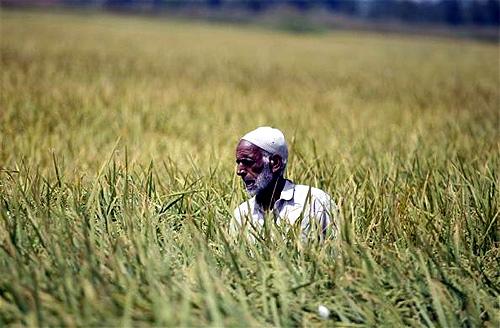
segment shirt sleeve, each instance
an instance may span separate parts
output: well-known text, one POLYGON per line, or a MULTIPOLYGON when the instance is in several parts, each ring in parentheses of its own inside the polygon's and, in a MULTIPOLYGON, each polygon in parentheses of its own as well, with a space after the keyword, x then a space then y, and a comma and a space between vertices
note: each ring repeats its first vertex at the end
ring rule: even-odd
POLYGON ((329 195, 325 193, 323 193, 316 198, 315 197, 314 204, 315 216, 318 221, 317 223, 320 225, 322 231, 325 236, 328 232, 328 228, 331 228, 332 237, 336 238, 337 232, 337 227, 338 209, 335 203, 329 195))

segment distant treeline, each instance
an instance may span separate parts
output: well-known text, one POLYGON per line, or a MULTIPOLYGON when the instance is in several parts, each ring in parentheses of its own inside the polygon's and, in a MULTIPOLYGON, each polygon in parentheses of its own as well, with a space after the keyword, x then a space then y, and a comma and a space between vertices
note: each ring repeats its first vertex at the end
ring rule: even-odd
POLYGON ((217 11, 232 10, 243 10, 257 14, 278 8, 287 7, 292 8, 299 12, 305 12, 315 9, 323 9, 329 12, 376 20, 384 20, 388 19, 414 23, 443 23, 451 25, 463 25, 496 26, 500 25, 500 0, 0 0, 3 5, 65 5, 81 7, 96 7, 108 9, 149 11, 159 12, 163 11, 188 9, 217 11))

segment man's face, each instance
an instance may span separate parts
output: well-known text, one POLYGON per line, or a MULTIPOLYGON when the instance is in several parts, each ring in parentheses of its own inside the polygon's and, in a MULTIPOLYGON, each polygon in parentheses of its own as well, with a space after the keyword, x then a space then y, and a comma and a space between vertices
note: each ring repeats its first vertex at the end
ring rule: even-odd
POLYGON ((241 177, 245 184, 248 193, 252 196, 258 194, 266 188, 273 179, 273 175, 269 165, 268 159, 263 157, 262 152, 260 148, 245 140, 241 140, 236 148, 236 152, 237 174, 241 177))

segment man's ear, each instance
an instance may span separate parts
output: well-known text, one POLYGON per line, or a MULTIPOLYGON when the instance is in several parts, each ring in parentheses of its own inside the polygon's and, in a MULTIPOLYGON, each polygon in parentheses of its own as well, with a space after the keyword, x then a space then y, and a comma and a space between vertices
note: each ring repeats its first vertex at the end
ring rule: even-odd
POLYGON ((279 171, 282 167, 283 163, 282 159, 279 155, 275 154, 270 157, 270 166, 272 173, 275 173, 279 171))

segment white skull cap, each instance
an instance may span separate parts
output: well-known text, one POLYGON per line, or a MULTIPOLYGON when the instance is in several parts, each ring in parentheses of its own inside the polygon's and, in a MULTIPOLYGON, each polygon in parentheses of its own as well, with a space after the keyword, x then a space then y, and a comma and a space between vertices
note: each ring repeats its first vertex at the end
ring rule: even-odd
POLYGON ((285 164, 288 158, 288 147, 283 133, 278 129, 266 126, 264 127, 259 127, 254 130, 249 132, 242 137, 241 140, 245 140, 266 151, 272 154, 278 154, 282 159, 285 164))

